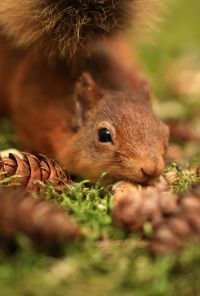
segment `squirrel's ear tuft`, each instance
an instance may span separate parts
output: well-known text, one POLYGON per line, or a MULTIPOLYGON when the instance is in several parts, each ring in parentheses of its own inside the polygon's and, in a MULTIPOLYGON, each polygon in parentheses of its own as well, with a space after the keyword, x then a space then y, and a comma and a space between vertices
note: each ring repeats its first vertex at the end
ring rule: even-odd
POLYGON ((80 128, 83 124, 85 119, 86 119, 87 111, 88 111, 93 107, 94 107, 96 102, 103 97, 102 92, 102 91, 100 87, 97 84, 92 77, 88 72, 84 72, 81 76, 75 87, 75 97, 74 95, 75 101, 75 116, 74 120, 76 123, 76 129, 80 128))
POLYGON ((88 72, 84 72, 81 76, 79 80, 76 85, 76 90, 75 90, 77 98, 85 101, 86 103, 91 104, 95 101, 99 99, 99 96, 102 96, 100 89, 97 84, 92 77, 88 72))

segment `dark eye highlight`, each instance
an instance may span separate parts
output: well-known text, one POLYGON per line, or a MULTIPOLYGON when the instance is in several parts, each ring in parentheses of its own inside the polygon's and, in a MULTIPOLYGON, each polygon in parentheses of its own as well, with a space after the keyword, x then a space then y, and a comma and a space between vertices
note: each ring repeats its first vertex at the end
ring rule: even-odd
POLYGON ((98 131, 98 138, 99 142, 106 143, 112 142, 112 138, 111 133, 107 128, 100 128, 98 131))

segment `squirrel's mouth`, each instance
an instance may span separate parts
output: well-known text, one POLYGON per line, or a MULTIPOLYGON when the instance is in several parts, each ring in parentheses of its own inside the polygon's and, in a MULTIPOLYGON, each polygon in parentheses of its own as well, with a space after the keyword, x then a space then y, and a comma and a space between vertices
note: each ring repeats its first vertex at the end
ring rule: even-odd
POLYGON ((122 176, 117 176, 115 180, 113 181, 115 182, 122 181, 131 183, 135 185, 136 184, 146 186, 154 184, 158 179, 159 177, 152 176, 148 176, 140 177, 137 176, 137 178, 133 177, 125 177, 121 175, 122 176))

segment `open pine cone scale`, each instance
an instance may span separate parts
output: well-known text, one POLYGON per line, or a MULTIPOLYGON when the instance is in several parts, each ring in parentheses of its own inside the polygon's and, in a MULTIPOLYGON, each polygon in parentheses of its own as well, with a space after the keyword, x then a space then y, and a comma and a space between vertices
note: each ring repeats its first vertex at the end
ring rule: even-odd
POLYGON ((119 227, 130 233, 139 231, 143 233, 151 251, 156 255, 165 253, 170 251, 184 248, 191 241, 200 243, 200 184, 195 186, 192 190, 183 194, 175 195, 168 189, 168 191, 161 191, 154 187, 138 188, 133 185, 122 183, 115 187, 114 204, 112 215, 114 224, 119 227), (151 234, 146 235, 145 228, 146 223, 148 223, 151 229, 151 234))
POLYGON ((29 193, 21 189, 13 190, 10 188, 3 189, 0 187, 0 240, 0 247, 4 249, 7 252, 14 252, 17 246, 16 241, 16 237, 20 234, 26 235, 37 249, 47 250, 60 245, 65 245, 72 242, 76 239, 81 237, 80 229, 64 210, 60 208, 51 202, 44 199, 40 196, 36 199, 29 193))
POLYGON ((19 183, 28 190, 26 191, 35 192, 39 192, 40 187, 37 181, 40 181, 47 184, 52 184, 59 189, 64 185, 70 183, 69 177, 61 167, 56 163, 53 160, 49 159, 42 155, 38 154, 39 155, 33 155, 26 152, 21 153, 22 157, 19 157, 18 155, 11 153, 6 157, 0 157, 0 180, 14 176, 16 177, 10 179, 9 182, 10 184, 19 183))
POLYGON ((79 228, 65 212, 65 211, 49 201, 44 199, 42 194, 38 194, 36 199, 28 191, 32 193, 40 193, 41 187, 39 183, 51 184, 55 186, 56 190, 60 190, 67 184, 72 184, 65 171, 55 162, 40 154, 34 155, 23 152, 16 153, 10 153, 5 156, 1 155, 0 160, 0 191, 0 246, 7 252, 13 252, 17 246, 16 237, 21 233, 28 237, 36 248, 45 250, 68 243, 81 236, 79 228), (5 185, 13 185, 5 189, 5 185), (21 186, 13 186, 17 184, 21 186))

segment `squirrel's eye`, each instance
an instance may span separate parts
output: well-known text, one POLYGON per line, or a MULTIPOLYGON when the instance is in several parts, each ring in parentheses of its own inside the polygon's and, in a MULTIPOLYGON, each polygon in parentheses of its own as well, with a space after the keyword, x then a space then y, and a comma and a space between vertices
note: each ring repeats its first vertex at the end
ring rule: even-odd
POLYGON ((112 138, 111 133, 107 128, 100 128, 98 131, 98 140, 101 142, 105 143, 112 142, 112 138))

